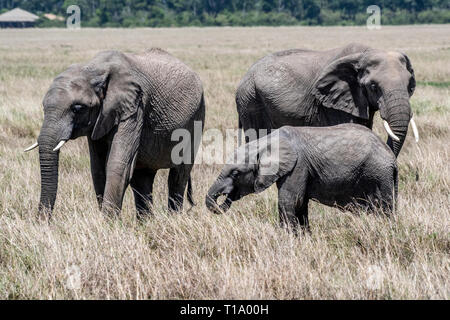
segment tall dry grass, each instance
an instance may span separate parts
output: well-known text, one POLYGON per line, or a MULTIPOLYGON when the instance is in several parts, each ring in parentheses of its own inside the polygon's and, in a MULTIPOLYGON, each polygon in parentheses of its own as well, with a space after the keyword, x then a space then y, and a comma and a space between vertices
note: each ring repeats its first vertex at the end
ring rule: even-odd
MULTIPOLYGON (((449 158, 450 56, 449 25, 385 27, 378 31, 370 31, 362 27, 218 28, 152 29, 84 29, 80 31, 58 30, 0 30, 0 298, 53 299, 118 299, 206 298, 366 299, 449 298, 450 245, 449 232, 449 158), (53 78, 70 64, 90 60, 99 50, 110 49, 139 52, 153 46, 164 48, 187 63, 200 74, 205 88, 207 107, 206 128, 237 128, 237 116, 234 104, 234 91, 241 77, 255 60, 270 52, 297 47, 322 49, 340 46, 352 41, 361 42, 375 47, 405 51, 412 61, 419 84, 411 102, 422 139, 417 146, 409 136, 398 160, 400 169, 399 213, 391 219, 368 215, 356 216, 317 204, 310 205, 312 234, 296 238, 278 228, 276 188, 271 188, 262 194, 250 196, 236 203, 226 215, 218 216, 210 214, 203 205, 204 196, 220 170, 220 166, 198 165, 193 170, 194 191, 198 205, 178 215, 170 215, 166 212, 167 192, 166 186, 167 172, 159 172, 155 184, 155 216, 143 223, 136 222, 131 191, 127 192, 121 219, 107 221, 97 209, 89 171, 89 160, 86 141, 82 138, 68 143, 61 154, 60 185, 55 212, 50 225, 35 219, 39 194, 39 166, 37 153, 23 154, 22 149, 36 140, 43 117, 41 100, 53 78)), ((375 131, 385 137, 379 118, 376 118, 375 131)))

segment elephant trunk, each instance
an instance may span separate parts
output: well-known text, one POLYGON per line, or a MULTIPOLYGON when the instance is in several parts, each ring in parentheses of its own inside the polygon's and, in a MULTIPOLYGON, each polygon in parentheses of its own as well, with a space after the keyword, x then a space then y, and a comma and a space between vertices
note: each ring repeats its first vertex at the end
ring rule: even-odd
POLYGON ((39 212, 47 211, 52 212, 55 203, 58 185, 59 152, 60 151, 53 151, 57 143, 56 139, 45 136, 41 134, 39 141, 39 153, 41 177, 41 193, 39 207, 39 212))
POLYGON ((411 118, 411 108, 409 102, 409 97, 403 96, 401 97, 394 97, 390 99, 386 104, 387 108, 384 110, 380 110, 382 118, 387 121, 389 127, 392 132, 398 139, 393 139, 390 134, 387 141, 388 146, 389 146, 397 158, 405 140, 407 134, 409 122, 411 118), (389 110, 388 114, 383 114, 385 110, 389 110))
POLYGON ((63 125, 62 121, 45 119, 38 139, 39 149, 39 154, 41 178, 41 191, 39 207, 39 213, 49 213, 53 210, 56 198, 58 185, 59 153, 59 148, 61 145, 61 141, 67 141, 70 137, 72 130, 72 125, 63 125))
POLYGON ((210 188, 207 194, 205 202, 206 207, 212 212, 216 214, 221 214, 226 211, 231 207, 232 201, 229 194, 227 194, 220 190, 223 190, 222 179, 219 178, 210 188), (227 197, 226 199, 222 204, 218 205, 217 201, 219 197, 220 196, 225 194, 227 197))

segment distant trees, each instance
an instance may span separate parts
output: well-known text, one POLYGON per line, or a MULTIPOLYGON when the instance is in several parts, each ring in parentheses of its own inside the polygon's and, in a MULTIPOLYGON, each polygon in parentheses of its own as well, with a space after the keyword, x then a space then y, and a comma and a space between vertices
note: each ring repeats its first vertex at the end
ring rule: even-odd
MULTIPOLYGON (((82 26, 103 27, 134 27, 147 26, 154 27, 177 26, 224 26, 239 25, 243 26, 270 25, 355 25, 365 24, 368 15, 365 9, 370 5, 377 4, 381 9, 381 24, 445 23, 450 23, 450 2, 446 0, 326 0, 45 0, 0 0, 0 11, 19 7, 37 14, 50 13, 66 16, 66 8, 73 4, 80 6, 82 18, 82 26)), ((65 26, 64 22, 52 22, 42 19, 41 26, 65 26)))

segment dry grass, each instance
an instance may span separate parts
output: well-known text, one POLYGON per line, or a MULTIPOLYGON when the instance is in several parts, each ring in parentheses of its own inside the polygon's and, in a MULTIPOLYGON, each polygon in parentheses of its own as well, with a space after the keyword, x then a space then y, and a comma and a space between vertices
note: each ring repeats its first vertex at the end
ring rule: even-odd
MULTIPOLYGON (((225 28, 148 29, 128 30, 0 30, 0 298, 30 298, 131 299, 192 298, 361 299, 449 298, 450 241, 449 236, 449 133, 450 25, 405 27, 384 27, 378 32, 360 27, 225 28), (38 134, 42 120, 41 100, 54 76, 73 63, 88 60, 98 51, 109 48, 138 52, 152 46, 162 47, 183 60, 199 73, 204 83, 207 105, 206 128, 234 128, 238 125, 234 102, 234 91, 239 80, 253 62, 267 53, 287 48, 302 47, 321 49, 344 45, 350 41, 357 41, 381 48, 402 50, 410 56, 419 82, 412 104, 422 138, 418 147, 409 136, 399 160, 400 175, 399 213, 392 219, 365 215, 355 216, 316 204, 310 207, 312 235, 296 238, 279 229, 277 221, 277 204, 275 188, 236 203, 227 215, 219 216, 211 215, 203 205, 204 195, 220 170, 220 166, 196 166, 193 172, 194 190, 198 205, 180 215, 167 215, 165 208, 167 171, 158 174, 155 186, 155 216, 142 224, 136 223, 131 192, 127 191, 122 219, 107 222, 97 208, 90 176, 87 146, 84 138, 70 142, 61 154, 60 185, 54 218, 49 226, 35 220, 39 195, 39 168, 37 152, 25 154, 21 150, 33 142, 38 134), (74 265, 80 269, 82 287, 71 290, 68 273, 74 265)), ((375 131, 385 137, 378 118, 375 131)))

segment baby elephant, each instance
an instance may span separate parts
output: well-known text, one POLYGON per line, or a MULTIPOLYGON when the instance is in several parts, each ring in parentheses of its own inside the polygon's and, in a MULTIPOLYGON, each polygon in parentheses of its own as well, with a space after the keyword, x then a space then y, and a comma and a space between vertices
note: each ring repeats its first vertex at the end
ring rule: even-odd
POLYGON ((206 199, 206 207, 217 214, 227 210, 233 202, 253 192, 261 192, 276 182, 278 189, 278 203, 281 225, 297 230, 298 226, 309 231, 308 214, 308 201, 313 200, 326 205, 337 207, 343 210, 355 211, 359 209, 374 211, 379 208, 388 216, 393 210, 397 195, 397 175, 398 171, 395 156, 385 143, 369 129, 363 126, 354 124, 343 124, 330 127, 295 127, 285 126, 264 137, 242 146, 235 151, 232 161, 228 161, 215 182, 209 190, 206 199), (221 195, 226 195, 226 200, 220 205, 216 202, 221 195))

